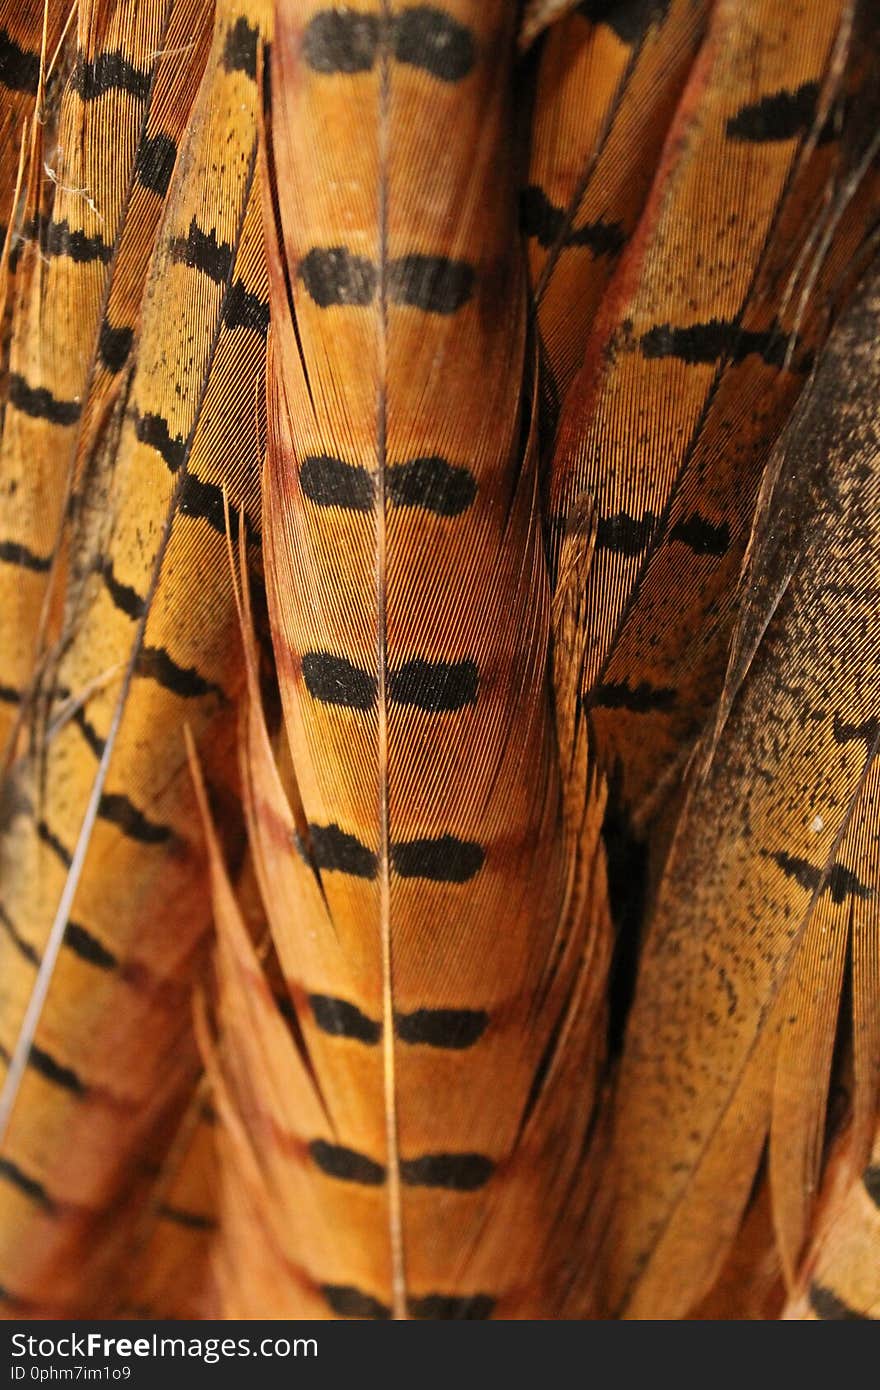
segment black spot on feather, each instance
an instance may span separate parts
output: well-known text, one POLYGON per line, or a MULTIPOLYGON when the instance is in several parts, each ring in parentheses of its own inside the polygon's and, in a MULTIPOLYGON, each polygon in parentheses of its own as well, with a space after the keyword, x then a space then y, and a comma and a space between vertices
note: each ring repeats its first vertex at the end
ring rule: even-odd
POLYGON ((160 1203, 156 1209, 156 1213, 159 1218, 189 1229, 206 1231, 215 1229, 217 1223, 212 1216, 185 1208, 164 1203, 160 1203))
POLYGON ((400 705, 414 707, 429 713, 455 712, 476 702, 479 680, 477 664, 471 660, 452 663, 412 659, 390 674, 389 687, 391 700, 400 705))
POLYGON ((642 35, 650 23, 663 21, 668 13, 670 0, 581 0, 577 10, 587 21, 608 25, 623 43, 630 45, 635 43, 642 35))
POLYGON ((864 741, 870 752, 880 733, 880 721, 876 716, 872 716, 859 724, 848 722, 835 712, 832 731, 835 742, 842 744, 852 741, 864 741))
POLYGON ((0 1156, 0 1178, 10 1183, 25 1195, 50 1212, 55 1210, 55 1205, 44 1187, 40 1182, 26 1174, 21 1168, 10 1159, 0 1156))
POLYGON ((314 861, 319 869, 341 872, 368 879, 374 878, 377 870, 377 859, 375 853, 354 836, 345 832, 334 822, 324 827, 310 823, 309 829, 314 861))
POLYGON ((4 906, 0 903, 0 923, 12 943, 25 959, 35 966, 40 966, 40 956, 36 948, 21 935, 4 906))
POLYGON ((385 1180, 385 1168, 367 1156, 344 1146, 333 1144, 323 1140, 314 1140, 309 1145, 309 1153, 316 1164, 326 1175, 342 1180, 367 1185, 381 1185, 385 1180))
POLYGON ((403 10, 395 16, 393 34, 394 55, 399 62, 417 67, 441 81, 452 83, 462 80, 473 69, 476 53, 474 39, 470 30, 441 10, 430 6, 415 6, 403 10))
POLYGON ((106 367, 113 373, 119 372, 124 366, 130 353, 134 336, 132 328, 125 326, 113 327, 106 318, 102 322, 99 334, 99 353, 106 367))
POLYGON ((344 658, 325 652, 307 652, 302 657, 302 668, 303 678, 310 695, 322 703, 366 711, 375 705, 377 694, 377 680, 372 674, 344 658))
POLYGON ((772 859, 786 876, 792 878, 805 890, 814 892, 822 882, 822 893, 828 893, 835 904, 840 905, 850 896, 865 900, 870 899, 873 895, 872 889, 860 881, 857 875, 840 863, 834 864, 826 876, 821 868, 802 858, 780 851, 770 853, 762 851, 762 857, 772 859))
POLYGON ((72 855, 65 845, 44 819, 37 821, 36 829, 38 837, 56 856, 62 865, 67 869, 71 868, 72 860, 72 855))
POLYGON ((690 365, 710 365, 724 358, 739 364, 751 355, 756 355, 769 365, 779 367, 783 366, 789 347, 789 339, 776 329, 761 331, 743 329, 737 322, 714 319, 684 327, 675 327, 667 323, 656 325, 642 336, 639 345, 644 356, 649 359, 676 358, 690 365))
POLYGON ((489 1157, 476 1153, 436 1153, 401 1161, 400 1168, 401 1179, 407 1185, 461 1191, 475 1191, 485 1186, 494 1172, 495 1164, 489 1157))
POLYGON ((28 1065, 50 1082, 80 1097, 86 1093, 86 1087, 73 1069, 59 1062, 46 1051, 32 1043, 28 1057, 28 1065))
POLYGON ((127 837, 145 844, 158 844, 165 843, 173 837, 173 832, 169 826, 152 821, 124 794, 104 792, 99 802, 98 813, 102 819, 117 826, 127 837))
POLYGON ((634 687, 625 682, 617 683, 605 683, 597 685, 585 701, 591 707, 624 709, 636 713, 670 709, 674 705, 676 692, 672 687, 656 687, 643 680, 634 687))
POLYGON ((149 96, 153 72, 137 68, 118 51, 100 53, 94 60, 87 60, 80 54, 71 78, 71 84, 84 101, 92 101, 113 90, 123 91, 139 100, 145 100, 149 96))
POLYGON ((0 541, 0 562, 11 564, 39 573, 45 573, 49 571, 52 561, 52 555, 44 556, 39 555, 23 544, 15 541, 0 541))
POLYGON ((172 263, 182 263, 203 273, 215 283, 224 284, 228 279, 232 270, 233 250, 229 243, 219 241, 216 230, 204 231, 193 216, 186 237, 173 237, 170 243, 169 250, 172 263))
POLYGON ((473 503, 477 492, 477 483, 472 473, 467 468, 451 465, 440 457, 426 457, 390 466, 387 473, 387 490, 391 501, 402 507, 420 507, 441 516, 450 517, 459 515, 473 503))
POLYGON ((855 1310, 831 1290, 812 1281, 809 1290, 809 1302, 813 1311, 820 1320, 871 1320, 868 1316, 855 1310))
POLYGON ((163 133, 158 133, 151 138, 146 138, 141 141, 137 151, 135 168, 138 179, 143 187, 163 197, 167 194, 177 155, 177 148, 172 138, 163 133))
POLYGON ((39 80, 40 54, 23 50, 4 27, 0 31, 0 83, 9 90, 36 94, 39 80))
POLYGON ((149 412, 144 414, 134 413, 135 434, 138 440, 156 449, 172 472, 176 472, 184 462, 186 453, 186 440, 179 436, 171 436, 167 421, 161 415, 149 412))
POLYGON ((376 268, 370 260, 354 255, 343 246, 323 248, 313 247, 299 263, 298 273, 309 295, 319 307, 344 306, 363 307, 370 304, 375 296, 378 280, 376 268))
POLYGON ((727 523, 714 524, 694 512, 688 519, 677 522, 672 528, 669 534, 669 541, 679 541, 697 554, 723 556, 727 552, 730 541, 730 532, 727 523))
POLYGON ((523 234, 536 239, 545 250, 557 244, 564 246, 584 246, 591 250, 594 256, 619 254, 627 240, 621 223, 605 223, 601 219, 578 226, 568 226, 566 211, 553 205, 538 185, 531 185, 523 190, 520 200, 520 220, 523 234))
POLYGON ((332 507, 363 512, 371 510, 375 499, 375 491, 372 476, 365 467, 350 464, 331 456, 306 456, 303 461, 300 472, 300 485, 305 496, 317 506, 332 507))
POLYGON ((377 1299, 353 1286, 331 1285, 321 1285, 320 1290, 332 1311, 340 1318, 352 1318, 376 1320, 388 1320, 391 1316, 391 1310, 377 1299))
POLYGON ((657 519, 653 512, 645 511, 641 517, 635 517, 622 511, 612 515, 600 517, 597 524, 595 545, 597 549, 602 549, 626 556, 634 556, 640 554, 648 545, 654 533, 657 519))
POLYGON ((410 1298, 407 1305, 410 1316, 415 1319, 452 1320, 485 1320, 491 1317, 495 1304, 495 1298, 486 1294, 479 1294, 459 1296, 435 1293, 419 1297, 410 1298))
MULTIPOLYGON (((214 530, 223 535, 227 534, 226 514, 223 491, 217 484, 205 482, 192 472, 188 472, 182 482, 178 500, 179 511, 182 515, 205 520, 214 530)), ((233 541, 238 539, 240 513, 230 507, 228 531, 233 541)), ((251 530, 245 517, 246 530, 251 530)))
POLYGON ((249 24, 246 18, 240 16, 227 32, 222 61, 226 71, 242 71, 254 81, 256 78, 256 66, 258 35, 257 29, 249 24))
POLYGON ((30 386, 20 374, 11 373, 8 382, 8 402, 22 412, 33 418, 44 419, 53 424, 66 426, 76 422, 80 414, 80 404, 76 401, 59 400, 46 388, 30 386))
POLYGON ((312 70, 321 74, 352 74, 369 71, 375 61, 379 32, 379 22, 377 16, 342 8, 319 11, 310 21, 304 33, 302 50, 305 61, 312 70))
POLYGON ((325 995, 311 994, 308 999, 315 1022, 320 1029, 329 1035, 348 1038, 370 1045, 377 1044, 381 1037, 382 1025, 365 1015, 354 1005, 343 999, 325 995))
POLYGON ((109 558, 101 566, 101 575, 111 600, 116 607, 133 619, 138 619, 142 616, 145 606, 145 601, 133 587, 118 580, 114 573, 112 562, 109 558))
POLYGON ((463 1009, 433 1009, 423 1008, 407 1014, 396 1014, 395 1019, 395 1030, 399 1039, 409 1045, 422 1045, 460 1050, 473 1046, 485 1032, 489 1019, 486 1011, 463 1009))
POLYGON ((268 332, 270 313, 269 303, 246 289, 244 284, 240 279, 235 281, 230 290, 224 306, 224 323, 229 329, 244 328, 255 332, 265 338, 268 332))
POLYGON ((474 269, 469 263, 438 256, 411 254, 390 262, 388 270, 388 295, 392 302, 419 309, 427 313, 451 316, 471 298, 475 277, 474 269))
POLYGON ((72 921, 67 924, 64 937, 64 945, 85 961, 101 969, 112 970, 118 966, 118 959, 94 935, 81 925, 72 921))
POLYGON ((165 648, 145 646, 140 650, 135 667, 137 675, 155 680, 160 685, 183 698, 197 698, 211 694, 223 697, 223 691, 218 685, 205 679, 195 667, 184 667, 177 663, 165 648))
POLYGON ((726 135, 733 140, 752 143, 764 143, 784 141, 809 133, 815 122, 819 87, 817 82, 808 82, 793 90, 782 90, 762 97, 756 102, 745 105, 726 122, 726 135))
POLYGON ((67 219, 50 221, 46 226, 43 242, 46 254, 51 257, 68 257, 76 263, 85 264, 96 262, 107 264, 111 261, 113 247, 105 242, 100 234, 89 236, 81 229, 71 231, 67 219))
POLYGON ((420 839, 393 844, 391 850, 391 859, 394 870, 401 878, 423 878, 435 882, 466 883, 479 872, 485 860, 485 853, 481 846, 473 842, 462 840, 450 835, 420 839))

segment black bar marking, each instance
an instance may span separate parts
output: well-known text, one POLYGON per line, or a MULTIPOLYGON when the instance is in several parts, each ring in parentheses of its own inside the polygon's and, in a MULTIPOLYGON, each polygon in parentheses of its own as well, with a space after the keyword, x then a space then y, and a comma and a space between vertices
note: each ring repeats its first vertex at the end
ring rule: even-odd
POLYGON ((18 566, 39 573, 49 572, 53 556, 40 556, 21 543, 8 541, 0 541, 0 561, 18 566))
POLYGON ((72 721, 79 729, 88 745, 96 757, 100 758, 103 754, 106 743, 105 739, 100 735, 88 719, 83 705, 78 705, 71 716, 72 721))
POLYGON ((656 325, 642 336, 639 345, 644 356, 649 359, 677 358, 689 365, 711 365, 724 358, 739 364, 752 354, 759 356, 769 366, 782 367, 789 349, 789 339, 778 330, 757 331, 745 329, 735 322, 713 319, 706 322, 684 327, 675 327, 667 323, 656 325))
POLYGON ((325 995, 311 994, 308 999, 315 1022, 322 1031, 332 1036, 343 1037, 371 1045, 378 1043, 382 1033, 382 1025, 365 1015, 354 1005, 343 999, 325 995))
POLYGON ((314 861, 317 867, 322 870, 342 872, 367 879, 373 879, 377 871, 377 855, 354 836, 345 832, 335 823, 324 826, 309 823, 309 829, 314 861))
POLYGON ((822 1320, 871 1320, 867 1315, 857 1312, 831 1290, 812 1281, 809 1290, 809 1303, 818 1318, 822 1320))
POLYGON ((155 844, 166 843, 174 837, 174 833, 170 826, 152 821, 124 794, 106 792, 101 796, 97 814, 104 820, 117 826, 127 837, 145 844, 155 844))
POLYGON ((245 17, 239 17, 227 33, 222 60, 224 68, 228 71, 242 71, 253 80, 256 80, 256 69, 258 36, 258 30, 250 25, 245 17))
POLYGON ((44 248, 47 255, 51 257, 68 257, 76 263, 84 264, 98 262, 108 265, 112 257, 113 248, 105 242, 100 234, 89 236, 81 229, 70 230, 69 222, 65 219, 60 221, 50 221, 45 230, 44 248))
MULTIPOLYGON (((187 516, 206 520, 212 528, 222 535, 227 534, 226 517, 223 493, 220 487, 215 484, 202 481, 195 473, 189 472, 184 476, 178 499, 178 509, 180 513, 187 516)), ((229 533, 233 541, 237 540, 239 532, 239 512, 230 508, 229 513, 229 533)), ((246 531, 250 530, 246 522, 246 531)))
POLYGON ((476 50, 473 35, 469 29, 442 11, 432 6, 417 6, 402 10, 394 19, 393 44, 395 58, 402 63, 417 67, 443 82, 456 83, 469 74, 475 64, 476 50))
POLYGON ((186 237, 173 237, 168 245, 172 263, 182 263, 203 273, 217 284, 224 285, 230 277, 233 261, 233 247, 228 243, 218 241, 216 230, 204 231, 193 216, 186 237))
POLYGON ((115 576, 113 569, 112 561, 108 558, 104 562, 101 568, 101 574, 109 595, 114 605, 128 616, 136 620, 142 616, 145 608, 145 601, 133 587, 118 580, 115 576))
POLYGON ((377 680, 372 674, 342 657, 327 652, 308 652, 302 655, 302 671, 307 690, 312 697, 322 703, 365 711, 372 709, 377 699, 377 680))
POLYGON ((212 1216, 192 1211, 165 1203, 160 1203, 155 1210, 158 1217, 189 1229, 203 1231, 210 1231, 216 1229, 216 1221, 212 1216))
POLYGON ((433 1009, 423 1008, 407 1014, 396 1014, 395 1019, 396 1036, 405 1044, 462 1050, 473 1046, 484 1033, 489 1021, 486 1011, 462 1009, 433 1009))
POLYGON ((450 663, 413 659, 390 673, 389 684, 390 699, 399 705, 417 708, 428 713, 454 712, 476 703, 479 680, 478 668, 473 660, 450 663))
POLYGON ((46 420, 50 423, 60 425, 72 425, 78 420, 80 413, 80 404, 76 401, 57 400, 47 389, 40 387, 32 387, 18 374, 12 373, 9 378, 8 397, 10 404, 31 417, 46 420))
MULTIPOLYGON (((466 262, 412 253, 388 263, 388 298, 395 304, 419 308, 425 312, 446 315, 454 313, 471 297, 475 276, 473 267, 466 262)), ((373 303, 378 285, 378 271, 371 260, 351 253, 344 245, 322 248, 313 246, 299 263, 298 274, 312 300, 321 308, 335 306, 364 307, 373 303)))
POLYGON ((401 1180, 408 1186, 439 1188, 457 1191, 474 1191, 484 1187, 494 1172, 495 1164, 489 1157, 476 1153, 436 1153, 422 1156, 416 1159, 403 1159, 400 1165, 401 1180))
POLYGON ((661 23, 668 14, 670 0, 582 0, 576 9, 584 18, 593 23, 601 23, 609 27, 624 44, 631 45, 638 41, 650 23, 661 23))
POLYGON ((453 1320, 485 1320, 490 1318, 494 1309, 496 1300, 490 1295, 482 1294, 459 1296, 435 1293, 419 1297, 411 1297, 408 1301, 408 1312, 413 1319, 453 1320))
POLYGON ((130 354, 134 336, 133 328, 127 326, 113 327, 105 317, 101 325, 99 335, 99 353, 106 367, 114 374, 122 370, 130 354))
POLYGON ((40 63, 40 54, 23 50, 4 27, 0 31, 0 83, 9 90, 27 93, 35 95, 38 87, 40 63))
POLYGON ((599 708, 624 709, 636 713, 669 710, 674 706, 676 694, 675 689, 670 687, 656 687, 645 681, 641 681, 634 688, 626 682, 616 683, 605 683, 597 685, 587 698, 585 703, 590 707, 599 708))
POLYGON ((164 198, 167 193, 177 156, 177 147, 173 139, 165 133, 161 132, 150 138, 144 138, 137 149, 135 168, 137 178, 142 186, 164 198))
POLYGON ((353 1286, 328 1285, 318 1286, 332 1311, 342 1318, 352 1318, 376 1320, 389 1320, 392 1314, 389 1308, 371 1295, 367 1294, 353 1286))
POLYGON ((38 838, 52 850, 65 868, 69 869, 72 862, 72 856, 58 837, 50 828, 45 820, 40 820, 36 826, 38 838))
POLYGON ((340 74, 351 75, 371 70, 376 56, 379 34, 378 16, 345 9, 331 9, 318 12, 309 23, 304 33, 302 51, 305 61, 314 72, 327 75, 340 74))
POLYGON ((299 264, 298 275, 302 280, 308 294, 319 307, 344 306, 365 307, 373 301, 378 283, 376 268, 370 260, 352 254, 343 245, 325 248, 312 248, 299 264))
POLYGON ((863 1183, 869 1198, 876 1207, 880 1208, 880 1164, 869 1166, 863 1173, 863 1183))
POLYGON ((0 702, 10 704, 19 704, 21 700, 21 692, 10 686, 0 684, 0 702))
POLYGON ((50 1082, 79 1096, 85 1095, 87 1089, 75 1072, 70 1068, 60 1063, 47 1052, 32 1043, 28 1057, 28 1065, 50 1082))
POLYGON ((225 698, 220 686, 207 680, 193 667, 181 667, 165 649, 147 646, 142 648, 136 663, 136 673, 140 676, 153 679, 165 688, 184 698, 196 698, 211 694, 225 698))
POLYGON ((38 968, 40 962, 40 955, 34 946, 21 936, 19 932, 4 906, 0 903, 0 924, 6 932, 13 943, 25 959, 38 968))
POLYGON ((622 511, 612 515, 599 517, 595 543, 597 549, 603 549, 618 554, 631 557, 641 554, 651 541, 658 519, 652 511, 645 511, 641 517, 635 517, 622 511))
POLYGON ((228 329, 244 328, 255 332, 265 338, 268 332, 270 317, 270 307, 268 301, 261 300, 257 295, 247 290, 242 280, 237 279, 231 287, 224 306, 224 323, 228 329))
POLYGON ((435 882, 464 883, 472 879, 481 869, 485 860, 485 851, 478 843, 462 840, 450 835, 420 839, 393 844, 391 848, 391 859, 394 870, 403 878, 424 878, 435 882))
POLYGON ((425 312, 447 316, 456 312, 472 297, 476 271, 469 263, 444 257, 411 254, 389 262, 388 271, 388 296, 393 303, 417 308, 425 312))
POLYGON ((10 1159, 0 1156, 0 1177, 10 1182, 26 1195, 49 1212, 55 1211, 55 1205, 42 1183, 29 1176, 10 1159))
POLYGON ((873 749, 874 744, 880 735, 880 720, 875 716, 870 717, 860 724, 845 722, 839 713, 835 712, 833 722, 833 736, 836 743, 842 744, 852 741, 864 741, 869 751, 873 749))
POLYGON ((138 69, 118 51, 100 53, 94 60, 87 60, 80 54, 70 82, 84 102, 94 100, 112 90, 122 90, 139 100, 146 100, 149 94, 152 80, 152 72, 138 69))
POLYGON ((817 82, 808 82, 793 90, 783 90, 764 96, 757 102, 745 105, 726 122, 726 135, 733 140, 754 143, 764 143, 785 141, 809 133, 815 122, 819 87, 817 82))
POLYGON ((64 936, 64 945, 68 947, 84 961, 101 969, 112 970, 118 968, 118 959, 90 932, 80 924, 69 921, 64 936))
POLYGON ((721 556, 726 555, 730 542, 730 532, 727 523, 713 524, 695 512, 688 519, 677 522, 672 528, 669 534, 669 541, 679 541, 698 554, 721 556))
MULTIPOLYGON (((394 57, 399 62, 416 67, 443 82, 457 83, 472 70, 477 54, 472 32, 438 8, 427 6, 412 6, 391 19, 391 34, 394 57)), ((340 8, 321 11, 313 17, 305 31, 302 50, 305 61, 314 72, 326 75, 344 74, 351 75, 370 71, 375 63, 380 37, 379 17, 340 8)))
POLYGON ((393 465, 388 469, 386 481, 388 496, 399 507, 420 507, 441 516, 454 517, 468 509, 476 498, 477 484, 472 473, 466 467, 453 466, 440 457, 423 457, 411 461, 393 465))
POLYGON ((158 452, 172 472, 176 472, 184 463, 186 455, 186 440, 179 436, 171 436, 167 421, 160 414, 149 412, 142 414, 135 412, 134 419, 136 436, 139 441, 153 447, 158 452))
POLYGON ((300 485, 305 496, 317 506, 336 507, 347 510, 369 512, 375 503, 375 490, 372 476, 365 467, 348 464, 337 458, 326 455, 305 457, 300 470, 300 485))
POLYGON ((520 222, 523 235, 536 239, 543 248, 548 249, 558 244, 565 247, 586 247, 597 257, 618 255, 625 244, 627 238, 620 222, 609 223, 599 220, 576 227, 569 224, 565 210, 555 206, 538 185, 531 185, 522 191, 520 199, 520 222))
POLYGON ((365 1155, 340 1145, 333 1144, 323 1140, 314 1140, 309 1145, 309 1151, 315 1163, 327 1175, 338 1179, 366 1185, 382 1185, 385 1180, 385 1171, 384 1167, 365 1155))
POLYGON ((829 893, 835 905, 842 905, 848 897, 855 897, 865 901, 873 896, 873 890, 861 882, 854 872, 837 862, 825 876, 822 869, 799 857, 790 855, 783 851, 771 852, 761 851, 762 857, 772 859, 787 877, 793 878, 801 887, 810 892, 814 892, 822 882, 822 893, 829 893))

